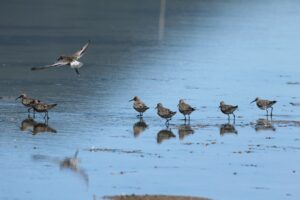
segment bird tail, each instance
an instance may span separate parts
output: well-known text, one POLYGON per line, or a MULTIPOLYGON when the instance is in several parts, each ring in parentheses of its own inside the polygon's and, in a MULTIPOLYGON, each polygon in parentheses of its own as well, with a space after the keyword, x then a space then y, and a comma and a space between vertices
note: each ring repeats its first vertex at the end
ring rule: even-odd
POLYGON ((41 70, 48 68, 50 67, 48 66, 45 66, 41 67, 32 67, 31 69, 32 71, 41 70))
POLYGON ((272 101, 272 104, 274 104, 278 101, 272 101))

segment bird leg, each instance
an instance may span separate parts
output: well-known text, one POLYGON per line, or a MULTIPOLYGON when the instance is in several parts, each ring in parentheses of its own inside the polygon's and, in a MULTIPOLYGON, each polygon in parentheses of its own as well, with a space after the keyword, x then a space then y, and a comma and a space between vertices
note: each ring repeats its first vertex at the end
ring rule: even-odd
POLYGON ((268 117, 268 109, 266 109, 267 115, 268 117))
POLYGON ((271 107, 271 117, 272 115, 273 107, 271 107))
POLYGON ((166 127, 170 126, 169 125, 169 123, 170 119, 167 119, 165 123, 166 127))
POLYGON ((48 115, 48 111, 46 111, 45 114, 44 119, 47 121, 50 119, 48 115))
POLYGON ((77 75, 80 75, 79 71, 76 67, 75 70, 75 71, 77 75))

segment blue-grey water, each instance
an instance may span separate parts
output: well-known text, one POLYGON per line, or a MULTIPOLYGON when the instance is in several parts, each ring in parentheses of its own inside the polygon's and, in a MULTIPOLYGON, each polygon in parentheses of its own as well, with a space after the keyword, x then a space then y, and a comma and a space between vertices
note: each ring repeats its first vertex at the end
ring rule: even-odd
MULTIPOLYGON (((0 2, 0 180, 0 199, 6 200, 29 199, 100 199, 104 196, 126 194, 156 194, 197 196, 217 199, 300 199, 300 108, 289 103, 299 103, 300 47, 300 2, 295 0, 236 1, 176 0, 111 0, 100 0, 84 1, 80 0, 28 1, 13 0, 0 2), (22 121, 27 119, 27 109, 14 99, 24 92, 45 102, 59 104, 49 112, 48 132, 39 132, 36 126, 22 127, 22 121), (191 116, 190 127, 184 127, 183 115, 177 113, 171 122, 169 129, 176 137, 164 139, 160 131, 165 129, 164 120, 157 116, 155 106, 159 102, 176 111, 179 98, 198 108, 191 116), (42 71, 30 71, 31 67, 41 66, 53 63, 59 55, 72 53, 80 48, 89 39, 93 42, 81 60, 84 64, 79 78, 70 67, 55 68, 42 71), (265 112, 250 103, 256 96, 279 101, 274 105, 273 118, 266 121, 265 112), (227 103, 239 105, 235 126, 226 125, 227 117, 220 112, 218 107, 221 99, 227 103), (140 97, 150 108, 144 115, 144 124, 138 124, 137 114, 132 108, 132 102, 127 102, 136 95, 140 97), (76 169, 59 166, 63 159, 73 156, 78 149, 80 162, 76 169), (227 127, 227 134, 222 128, 227 127)), ((34 125, 44 122, 42 114, 37 114, 34 125)))

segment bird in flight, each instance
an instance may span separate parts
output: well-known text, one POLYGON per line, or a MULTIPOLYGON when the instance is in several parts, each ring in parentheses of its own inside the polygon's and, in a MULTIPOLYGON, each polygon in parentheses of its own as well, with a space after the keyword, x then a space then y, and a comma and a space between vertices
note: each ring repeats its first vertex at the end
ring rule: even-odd
POLYGON ((71 55, 61 55, 54 64, 44 66, 40 67, 34 67, 30 69, 34 71, 37 70, 41 70, 50 68, 54 67, 69 66, 73 69, 74 69, 78 76, 79 74, 80 76, 79 70, 83 65, 83 63, 78 61, 84 54, 89 46, 90 44, 90 39, 82 48, 73 54, 71 55))

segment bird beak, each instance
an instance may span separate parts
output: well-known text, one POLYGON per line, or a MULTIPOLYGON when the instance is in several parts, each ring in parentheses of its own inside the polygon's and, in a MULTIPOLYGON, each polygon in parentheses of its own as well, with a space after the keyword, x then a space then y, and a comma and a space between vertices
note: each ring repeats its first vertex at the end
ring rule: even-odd
POLYGON ((22 97, 22 95, 18 97, 14 100, 17 100, 22 97))
POLYGON ((256 99, 251 102, 250 103, 250 104, 256 101, 256 99))
POLYGON ((134 100, 135 99, 131 99, 131 100, 128 101, 130 102, 134 100))

